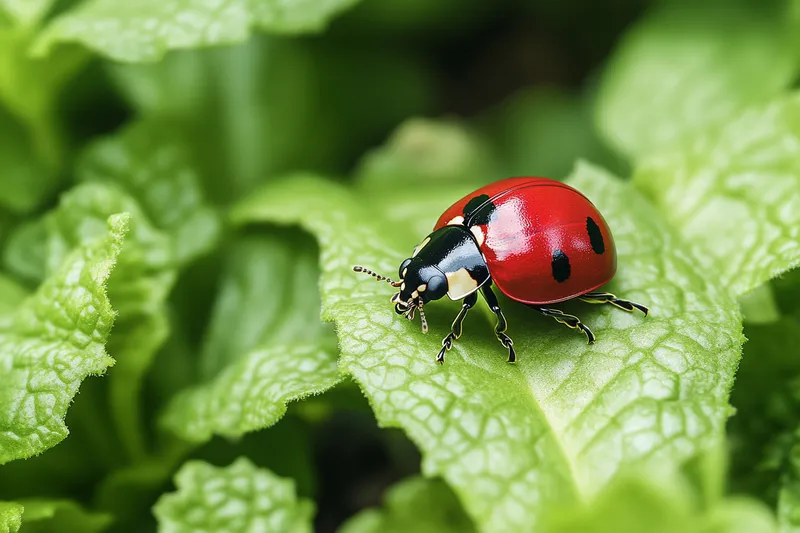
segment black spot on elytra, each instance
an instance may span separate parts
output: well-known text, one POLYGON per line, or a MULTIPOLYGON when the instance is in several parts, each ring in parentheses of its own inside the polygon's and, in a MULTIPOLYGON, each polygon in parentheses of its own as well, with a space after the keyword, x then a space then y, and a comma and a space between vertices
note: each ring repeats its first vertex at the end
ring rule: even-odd
POLYGON ((564 282, 570 277, 571 269, 568 257, 562 250, 558 249, 553 252, 551 265, 553 278, 558 282, 564 282))
POLYGON ((465 220, 465 225, 469 226, 478 225, 483 225, 487 224, 495 217, 496 207, 490 200, 490 196, 483 194, 472 198, 465 206, 463 212, 465 220))
POLYGON ((596 254, 603 254, 605 250, 605 244, 599 227, 591 217, 587 217, 586 226, 592 248, 596 254))

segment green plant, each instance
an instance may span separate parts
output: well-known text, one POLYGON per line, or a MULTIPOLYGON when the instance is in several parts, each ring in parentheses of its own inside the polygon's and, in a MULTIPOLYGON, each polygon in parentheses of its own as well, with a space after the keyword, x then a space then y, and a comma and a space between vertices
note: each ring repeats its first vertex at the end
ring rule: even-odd
MULTIPOLYGON (((479 0, 431 4, 422 0, 268 0, 0 1, 0 531, 311 531, 326 497, 348 490, 346 476, 327 476, 319 458, 321 436, 341 418, 377 421, 391 467, 375 468, 382 487, 399 472, 411 475, 328 521, 317 518, 319 532, 470 531, 788 532, 800 528, 800 358, 800 97, 794 86, 800 64, 800 2, 643 2, 625 7, 633 25, 624 31, 594 81, 575 87, 514 85, 510 104, 481 105, 478 116, 425 118, 451 111, 437 96, 436 75, 458 76, 427 61, 442 39, 464 44, 480 35, 486 17, 548 20, 570 37, 576 18, 561 7, 507 0, 489 8, 479 0), (505 304, 520 363, 509 366, 491 331, 492 313, 480 305, 442 367, 432 362, 458 303, 426 306, 431 332, 397 318, 388 301, 391 291, 351 271, 359 263, 391 276, 446 206, 483 183, 520 173, 551 175, 583 190, 608 218, 619 251, 619 269, 610 289, 651 307, 647 318, 575 304, 599 338, 595 346, 516 305, 505 304)), ((360 432, 334 431, 343 468, 352 468, 341 449, 359 445, 360 432)), ((597 44, 581 32, 573 47, 595 49, 597 44)))

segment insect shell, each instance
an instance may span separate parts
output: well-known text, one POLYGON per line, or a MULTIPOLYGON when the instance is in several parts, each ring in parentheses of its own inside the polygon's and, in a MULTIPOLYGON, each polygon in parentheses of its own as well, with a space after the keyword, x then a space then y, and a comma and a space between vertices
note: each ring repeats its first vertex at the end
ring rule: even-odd
POLYGON ((564 313, 550 305, 574 299, 595 304, 610 304, 629 312, 638 310, 647 315, 648 307, 596 290, 614 278, 617 266, 617 256, 612 234, 604 218, 588 198, 574 188, 555 180, 538 177, 520 177, 505 179, 485 186, 458 200, 441 215, 432 232, 417 245, 412 256, 402 262, 398 271, 401 280, 394 281, 357 265, 353 270, 368 274, 399 289, 391 298, 397 313, 413 321, 416 310, 420 312, 423 333, 428 332, 423 306, 446 295, 452 300, 462 300, 462 306, 436 358, 437 363, 443 363, 445 354, 461 335, 463 320, 481 294, 496 316, 495 336, 508 351, 508 363, 516 362, 513 340, 506 334, 507 322, 493 290, 492 285, 512 300, 528 306, 566 326, 582 332, 591 345, 596 337, 576 316, 564 313))

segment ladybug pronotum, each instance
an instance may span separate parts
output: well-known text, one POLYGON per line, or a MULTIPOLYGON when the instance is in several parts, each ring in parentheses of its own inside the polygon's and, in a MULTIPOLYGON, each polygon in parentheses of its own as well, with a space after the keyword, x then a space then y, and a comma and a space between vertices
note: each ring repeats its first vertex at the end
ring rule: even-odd
POLYGON ((422 305, 447 295, 451 300, 463 300, 462 307, 452 324, 451 331, 443 340, 436 361, 441 364, 452 343, 461 336, 463 320, 481 294, 497 318, 495 335, 508 351, 508 363, 517 361, 512 339, 506 334, 507 322, 491 287, 493 283, 506 296, 585 334, 590 345, 596 337, 577 317, 548 306, 576 298, 594 304, 607 303, 629 312, 638 310, 647 315, 647 307, 604 292, 592 292, 613 279, 617 265, 616 250, 611 232, 605 220, 589 199, 572 187, 551 179, 535 177, 506 178, 485 186, 457 201, 442 214, 431 233, 416 246, 411 257, 403 261, 399 268, 400 281, 394 281, 360 266, 352 267, 356 272, 363 272, 400 289, 391 299, 397 313, 413 321, 416 309, 420 311, 423 333, 428 331, 422 305))

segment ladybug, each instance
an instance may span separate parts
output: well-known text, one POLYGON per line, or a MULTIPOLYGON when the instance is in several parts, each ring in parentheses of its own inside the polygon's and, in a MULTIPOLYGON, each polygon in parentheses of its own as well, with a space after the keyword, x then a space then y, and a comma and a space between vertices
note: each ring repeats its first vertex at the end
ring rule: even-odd
POLYGON ((613 278, 617 267, 616 249, 611 232, 605 220, 590 200, 576 189, 558 181, 539 177, 515 177, 491 183, 458 200, 441 215, 432 232, 416 246, 411 257, 404 260, 399 267, 400 281, 394 281, 361 266, 352 267, 357 272, 362 272, 401 289, 390 298, 397 313, 412 321, 418 308, 424 334, 428 329, 422 306, 447 295, 451 300, 464 300, 435 360, 441 364, 452 343, 461 336, 463 320, 481 294, 497 318, 495 335, 508 352, 508 362, 515 363, 516 357, 512 339, 506 334, 507 322, 492 288, 492 283, 506 296, 585 334, 589 345, 595 341, 595 335, 577 317, 552 308, 551 304, 576 299, 595 304, 611 304, 630 313, 639 309, 646 317, 649 308, 605 292, 594 292, 613 278))

